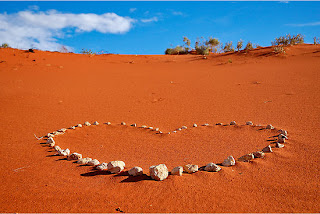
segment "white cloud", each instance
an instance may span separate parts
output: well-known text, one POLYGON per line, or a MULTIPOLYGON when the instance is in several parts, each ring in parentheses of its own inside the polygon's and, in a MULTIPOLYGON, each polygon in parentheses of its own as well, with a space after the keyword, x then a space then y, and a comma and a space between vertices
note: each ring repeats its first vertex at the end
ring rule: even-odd
POLYGON ((130 13, 131 13, 135 12, 137 9, 138 8, 131 8, 129 9, 130 13))
POLYGON ((178 16, 183 16, 183 13, 179 11, 173 11, 172 14, 178 16))
POLYGON ((298 27, 314 26, 319 26, 320 25, 320 21, 316 22, 305 23, 295 24, 286 24, 287 26, 298 27))
POLYGON ((38 49, 45 50, 55 51, 60 49, 62 45, 57 42, 57 38, 63 38, 64 34, 63 30, 67 30, 73 32, 87 32, 96 31, 102 33, 120 34, 128 32, 132 27, 135 20, 128 17, 123 17, 113 13, 107 13, 99 15, 95 14, 83 14, 61 13, 54 10, 43 12, 23 11, 13 14, 5 14, 7 13, 0 14, 0 43, 4 42, 8 43, 11 47, 26 49, 33 47, 38 49))
POLYGON ((158 20, 158 18, 156 17, 151 17, 153 18, 145 19, 141 19, 140 21, 144 23, 155 22, 159 21, 158 20))

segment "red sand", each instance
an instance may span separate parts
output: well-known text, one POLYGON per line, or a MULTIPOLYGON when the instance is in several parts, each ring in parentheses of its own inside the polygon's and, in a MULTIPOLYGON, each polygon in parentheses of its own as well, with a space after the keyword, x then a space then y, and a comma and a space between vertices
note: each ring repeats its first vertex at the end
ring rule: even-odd
POLYGON ((0 146, 1 163, 0 212, 117 212, 117 208, 125 212, 320 212, 319 170, 320 134, 320 80, 319 76, 320 60, 320 46, 310 45, 299 45, 286 48, 287 55, 275 55, 270 48, 263 48, 244 53, 225 54, 208 56, 206 60, 199 56, 131 56, 105 55, 95 56, 46 52, 29 53, 13 49, 0 49, 0 99, 1 103, 0 146), (118 159, 125 161, 128 169, 136 165, 143 167, 147 174, 149 165, 164 163, 171 169, 175 166, 190 162, 201 166, 212 161, 218 163, 231 154, 237 157, 262 148, 268 144, 267 139, 276 131, 264 130, 260 131, 251 127, 206 127, 190 128, 174 135, 160 136, 146 130, 116 125, 109 127, 101 123, 109 121, 117 125, 122 121, 157 127, 164 131, 171 131, 183 125, 191 127, 194 122, 198 124, 236 121, 242 124, 250 120, 257 124, 270 124, 289 131, 289 140, 284 149, 276 149, 264 159, 257 159, 250 163, 239 163, 218 173, 198 172, 192 175, 172 176, 160 183, 146 178, 132 179, 125 175, 113 175, 93 172, 91 167, 81 166, 54 156, 52 150, 34 138, 34 134, 41 136, 53 131, 88 121, 93 122, 100 121, 100 126, 67 131, 66 135, 55 137, 59 146, 105 162, 118 159))

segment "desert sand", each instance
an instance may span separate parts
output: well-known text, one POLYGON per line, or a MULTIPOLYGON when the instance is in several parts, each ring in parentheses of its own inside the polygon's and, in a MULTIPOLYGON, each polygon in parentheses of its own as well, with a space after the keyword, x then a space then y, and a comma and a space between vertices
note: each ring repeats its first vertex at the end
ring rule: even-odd
POLYGON ((320 163, 320 116, 320 46, 307 44, 287 47, 286 54, 275 54, 270 47, 255 49, 247 53, 213 54, 204 59, 197 55, 175 56, 96 55, 85 55, 38 51, 34 53, 8 48, 0 49, 0 118, 0 149, 1 161, 0 212, 221 212, 320 212, 320 206, 320 163), (277 130, 262 130, 258 127, 245 126, 246 120, 264 126, 270 123, 277 128, 287 130, 289 139, 284 147, 266 155, 265 159, 256 159, 250 162, 237 162, 235 166, 222 168, 221 172, 209 172, 201 171, 180 176, 170 176, 162 181, 151 180, 148 176, 150 166, 165 163, 170 171, 174 167, 189 163, 203 166, 209 162, 220 163, 231 154, 236 158, 261 149, 270 144, 270 137, 277 134, 277 130), (118 175, 94 171, 92 166, 82 166, 56 155, 52 149, 36 138, 59 129, 86 122, 99 121, 99 125, 68 130, 66 134, 53 138, 61 148, 80 153, 85 157, 97 158, 101 163, 120 159, 126 163, 126 171, 135 166, 142 167, 146 175, 133 178, 124 172, 118 175), (189 128, 174 134, 158 134, 150 130, 128 126, 132 123, 160 128, 165 133, 170 132, 184 125, 189 128), (215 126, 216 122, 226 124, 236 120, 239 126, 215 126), (191 128, 194 123, 198 124, 198 128, 191 128), (208 127, 200 125, 205 123, 210 123, 208 127), (123 120, 127 126, 119 125, 123 120), (109 121, 111 125, 102 124, 109 121))

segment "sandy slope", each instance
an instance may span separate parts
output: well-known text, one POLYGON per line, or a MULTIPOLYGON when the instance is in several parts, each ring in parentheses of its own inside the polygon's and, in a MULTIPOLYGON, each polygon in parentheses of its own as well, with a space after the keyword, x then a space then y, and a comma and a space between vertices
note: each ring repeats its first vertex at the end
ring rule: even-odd
POLYGON ((1 184, 0 189, 0 212, 117 212, 117 207, 126 212, 320 212, 319 200, 320 104, 320 46, 300 45, 288 48, 285 56, 275 55, 269 47, 247 53, 212 55, 205 60, 200 56, 128 56, 108 55, 94 56, 45 52, 28 53, 12 49, 0 49, 0 118, 0 151, 2 162, 0 169, 1 184), (117 125, 122 121, 157 127, 166 132, 185 125, 189 127, 194 123, 198 124, 236 121, 242 124, 249 120, 261 124, 270 124, 288 130, 290 139, 284 148, 251 163, 240 163, 230 168, 225 168, 219 173, 198 172, 192 175, 187 174, 180 177, 169 176, 167 180, 160 182, 149 180, 147 176, 137 179, 128 178, 125 174, 116 176, 92 171, 91 167, 81 166, 54 156, 52 151, 34 138, 34 134, 40 136, 58 129, 87 121, 111 122, 115 125, 108 127, 104 125, 68 131, 66 135, 57 137, 56 141, 60 146, 106 162, 117 159, 125 161, 128 168, 137 165, 142 166, 148 173, 148 165, 166 163, 169 168, 189 162, 202 165, 212 161, 218 163, 231 154, 237 157, 269 145, 267 139, 275 132, 246 127, 202 127, 185 130, 176 135, 160 136, 147 130, 117 125))

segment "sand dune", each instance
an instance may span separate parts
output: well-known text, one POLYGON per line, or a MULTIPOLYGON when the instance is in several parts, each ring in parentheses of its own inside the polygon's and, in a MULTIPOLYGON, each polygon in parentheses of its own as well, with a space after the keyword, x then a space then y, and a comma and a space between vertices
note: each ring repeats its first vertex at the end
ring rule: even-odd
POLYGON ((70 54, 36 51, 32 53, 11 48, 0 49, 0 115, 1 119, 0 144, 1 163, 0 212, 216 212, 320 212, 319 200, 320 104, 320 80, 319 76, 320 60, 320 45, 307 45, 287 46, 285 55, 274 54, 271 47, 256 49, 247 53, 213 54, 204 59, 200 56, 190 55, 182 56, 88 55, 70 54), (123 173, 118 175, 95 172, 91 166, 80 166, 59 156, 53 156, 54 151, 33 136, 41 136, 56 130, 69 127, 86 121, 101 123, 97 126, 77 128, 55 138, 56 143, 60 146, 104 162, 123 160, 126 164, 126 171, 135 166, 141 166, 148 175, 148 166, 164 163, 171 169, 176 166, 190 163, 202 166, 210 162, 220 163, 230 155, 237 157, 261 149, 270 143, 277 130, 267 130, 244 125, 247 120, 262 125, 272 124, 278 129, 287 129, 289 139, 283 149, 275 149, 263 159, 256 159, 249 163, 239 162, 234 167, 223 167, 220 172, 198 172, 181 176, 169 176, 166 180, 159 182, 152 180, 147 176, 132 178, 123 173), (129 126, 133 123, 160 128, 166 134, 160 135, 153 131, 129 126), (215 126, 216 122, 226 124, 234 120, 240 126, 215 126), (173 134, 172 131, 184 125, 189 128, 173 134), (120 126, 121 121, 125 121, 128 126, 120 126), (198 128, 191 128, 194 123, 198 124, 198 128), (111 127, 102 123, 112 122, 111 127), (209 123, 208 128, 199 125, 209 123))

